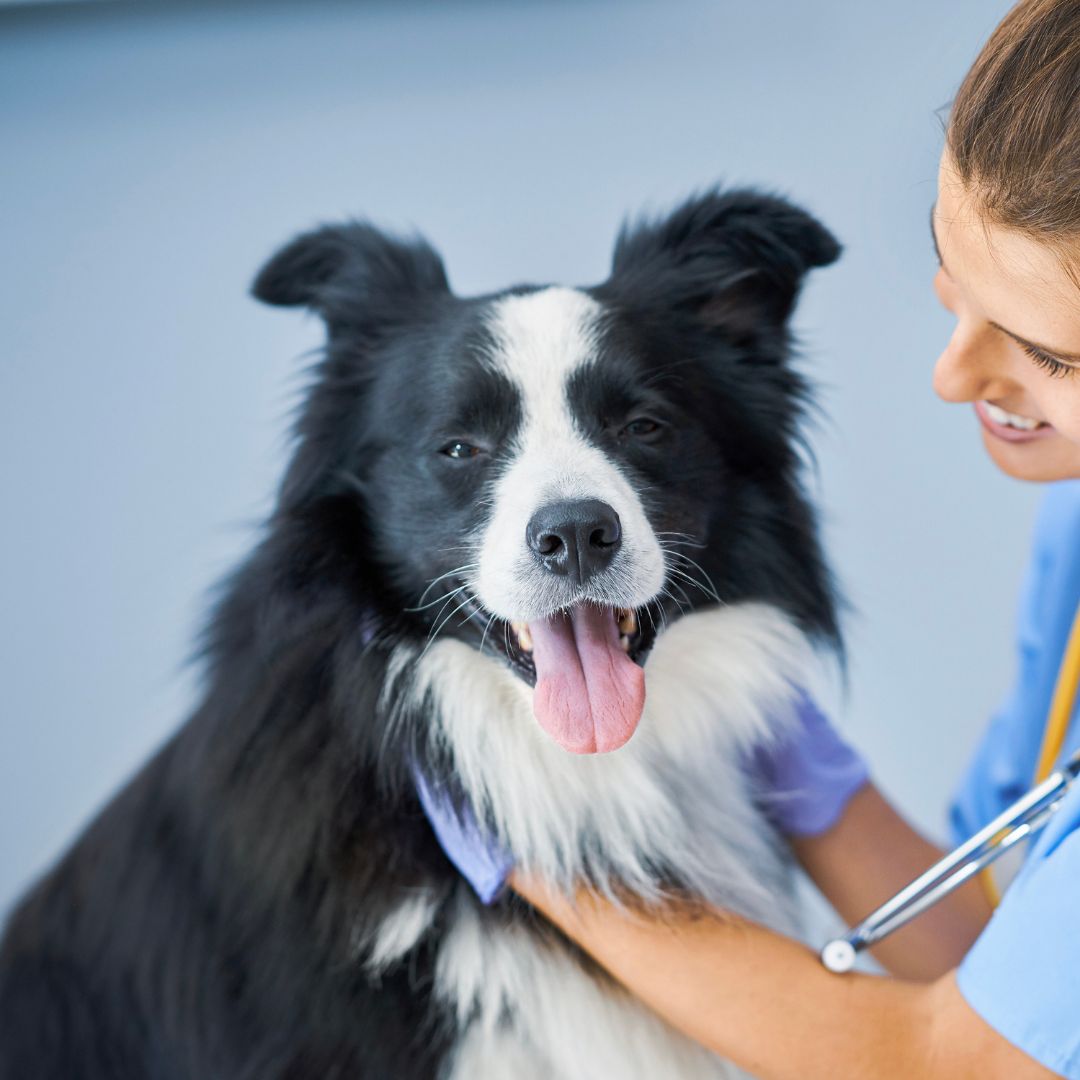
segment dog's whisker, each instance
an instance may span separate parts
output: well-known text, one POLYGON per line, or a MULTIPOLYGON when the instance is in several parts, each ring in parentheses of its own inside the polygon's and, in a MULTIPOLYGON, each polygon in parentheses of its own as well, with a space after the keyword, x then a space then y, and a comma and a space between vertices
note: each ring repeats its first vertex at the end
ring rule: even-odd
POLYGON ((685 613, 687 605, 689 607, 689 600, 684 591, 679 586, 675 586, 682 594, 683 598, 686 602, 686 606, 678 599, 666 584, 661 590, 661 595, 666 595, 676 606, 679 610, 680 614, 685 613))
MULTIPOLYGON (((417 658, 418 661, 423 658, 431 647, 437 640, 439 635, 452 619, 461 611, 475 603, 474 598, 469 594, 464 601, 458 605, 439 621, 439 616, 437 615, 423 649, 417 658)), ((475 611, 462 621, 461 625, 469 621, 475 614, 475 611)))
MULTIPOLYGON (((665 587, 677 589, 682 598, 685 603, 685 607, 680 604, 680 610, 683 611, 693 606, 688 595, 682 587, 676 581, 669 581, 665 587)), ((671 598, 678 604, 678 600, 672 595, 671 598)))
POLYGON ((443 618, 443 611, 456 599, 453 593, 442 598, 440 607, 432 619, 432 626, 429 630, 427 642, 421 655, 422 656, 451 618, 462 609, 475 601, 471 594, 466 596, 465 600, 443 618))
MULTIPOLYGON (((684 553, 672 551, 667 552, 672 556, 682 560, 698 572, 704 580, 707 590, 701 583, 696 581, 691 575, 684 575, 686 576, 710 595, 717 603, 721 603, 718 591, 715 586, 711 578, 701 565, 684 553)), ((675 569, 670 564, 668 569, 675 569)))
MULTIPOLYGON (((702 548, 708 546, 691 534, 673 531, 658 531, 654 533, 658 538, 663 537, 675 537, 680 539, 666 542, 669 544, 684 546, 692 546, 702 548)), ((662 546, 665 543, 661 541, 662 546)))
POLYGON ((433 628, 429 634, 429 642, 433 642, 453 617, 473 603, 473 599, 471 595, 466 597, 464 601, 459 604, 433 628))
POLYGON ((669 575, 673 578, 677 578, 685 582, 696 589, 704 595, 715 602, 720 603, 720 598, 714 589, 708 587, 692 575, 687 573, 679 568, 674 566, 668 565, 667 569, 669 575))
POLYGON ((432 626, 438 623, 446 608, 453 602, 455 598, 454 594, 450 594, 440 598, 438 610, 432 618, 432 626))
POLYGON ((459 576, 463 573, 476 568, 480 564, 475 563, 467 563, 446 572, 431 580, 418 598, 416 607, 404 609, 408 611, 416 611, 423 610, 425 598, 431 590, 440 582, 448 578, 459 576))
POLYGON ((448 592, 439 596, 425 604, 421 604, 417 606, 403 609, 407 613, 415 613, 423 611, 435 606, 469 588, 465 583, 448 592))
POLYGON ((497 616, 493 612, 489 618, 482 634, 479 650, 483 652, 488 633, 497 616))

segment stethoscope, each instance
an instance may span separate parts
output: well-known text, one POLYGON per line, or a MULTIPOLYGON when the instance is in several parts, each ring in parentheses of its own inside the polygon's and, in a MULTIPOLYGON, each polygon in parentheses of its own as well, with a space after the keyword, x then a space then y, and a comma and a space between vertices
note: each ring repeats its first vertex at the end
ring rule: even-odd
POLYGON ((1080 774, 1080 750, 1054 771, 1069 725, 1080 682, 1080 610, 1078 606, 1056 682, 1038 760, 1033 788, 960 846, 942 858, 841 937, 829 941, 820 951, 820 960, 828 970, 839 973, 850 971, 860 952, 880 942, 979 873, 993 904, 1000 899, 989 870, 990 865, 1016 844, 1041 830, 1059 807, 1069 788, 1080 774))

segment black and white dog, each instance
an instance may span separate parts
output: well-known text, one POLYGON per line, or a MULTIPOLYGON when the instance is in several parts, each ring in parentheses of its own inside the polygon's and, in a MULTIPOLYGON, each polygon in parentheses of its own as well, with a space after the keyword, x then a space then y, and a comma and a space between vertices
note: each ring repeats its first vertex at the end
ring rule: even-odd
POLYGON ((749 793, 742 761, 787 722, 817 646, 838 642, 833 591, 801 480, 799 432, 808 390, 790 366, 788 320, 806 270, 833 262, 839 247, 822 225, 786 201, 748 191, 710 192, 620 235, 609 280, 593 288, 521 287, 471 300, 453 296, 435 251, 357 223, 321 228, 289 243, 257 276, 254 295, 272 304, 309 306, 325 318, 329 342, 297 425, 297 448, 261 544, 227 584, 205 639, 206 686, 203 704, 12 913, 0 956, 0 1074, 3 1080, 361 1078, 639 1078, 731 1076, 731 1068, 684 1039, 630 999, 517 899, 482 907, 442 854, 416 800, 414 768, 477 816, 522 865, 566 886, 578 880, 646 905, 672 893, 727 905, 785 930, 794 918, 786 861, 749 793))

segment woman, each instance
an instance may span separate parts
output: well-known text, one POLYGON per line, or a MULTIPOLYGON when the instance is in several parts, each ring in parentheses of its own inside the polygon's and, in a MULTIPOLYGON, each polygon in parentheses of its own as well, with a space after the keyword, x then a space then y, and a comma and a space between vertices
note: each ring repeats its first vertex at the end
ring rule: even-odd
MULTIPOLYGON (((1080 1076, 1080 789, 1073 792, 1035 844, 997 911, 972 884, 883 944, 875 954, 892 977, 829 974, 807 948, 742 919, 719 912, 712 918, 671 911, 653 923, 583 891, 574 902, 514 872, 509 883, 671 1024, 759 1077, 827 1078, 1080 1076)), ((993 463, 1011 476, 1036 482, 1080 479, 1080 0, 1023 0, 997 29, 961 86, 949 122, 931 225, 940 264, 933 286, 958 324, 935 369, 934 388, 946 401, 973 404, 993 463)), ((792 797, 775 801, 796 855, 843 917, 854 922, 941 854, 906 825, 877 792, 859 761, 818 714, 808 709, 802 733, 766 765, 770 789, 792 797)), ((952 809, 958 840, 976 830, 1029 787, 1053 684, 1080 594, 1080 483, 1053 486, 1041 516, 1022 609, 1018 684, 989 729, 952 809)), ((478 884, 500 865, 469 830, 459 830, 427 806, 449 856, 478 884)), ((1075 721, 1064 751, 1080 745, 1075 721)))

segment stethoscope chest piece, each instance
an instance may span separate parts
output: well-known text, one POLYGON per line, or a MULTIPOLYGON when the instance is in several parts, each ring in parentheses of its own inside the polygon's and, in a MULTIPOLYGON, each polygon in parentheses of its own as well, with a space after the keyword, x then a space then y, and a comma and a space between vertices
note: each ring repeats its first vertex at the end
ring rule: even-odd
POLYGON ((820 959, 825 968, 834 973, 844 973, 850 971, 855 963, 857 955, 856 950, 850 942, 844 939, 836 939, 827 943, 821 950, 820 959))

